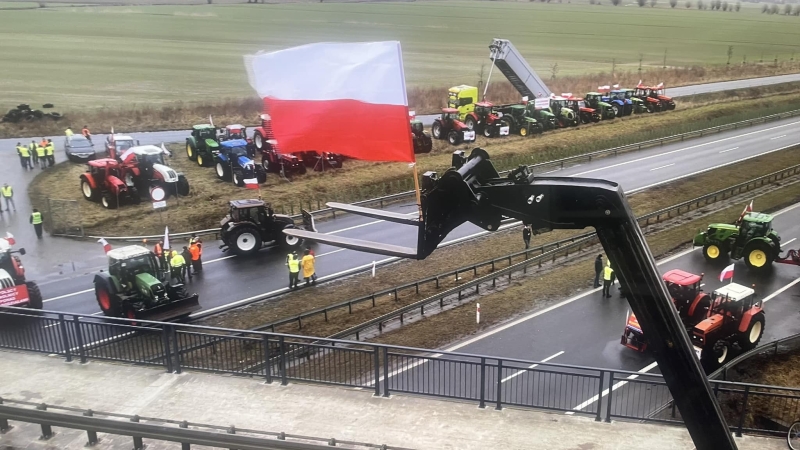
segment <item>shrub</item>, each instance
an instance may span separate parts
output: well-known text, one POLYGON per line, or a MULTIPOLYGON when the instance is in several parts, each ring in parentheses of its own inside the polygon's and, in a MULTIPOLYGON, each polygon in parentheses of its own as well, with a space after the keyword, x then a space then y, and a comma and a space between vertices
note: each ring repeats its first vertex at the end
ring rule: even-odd
POLYGON ((653 7, 657 4, 657 0, 650 0, 650 6, 653 7))
POLYGON ((741 4, 738 0, 735 6, 735 11, 738 12, 739 12, 741 8, 741 4))
POLYGON ((767 4, 763 4, 762 7, 762 13, 767 13, 769 9, 769 6, 767 4))
POLYGON ((646 2, 646 0, 637 0, 638 6, 642 7, 645 6, 646 2))
POLYGON ((621 3, 621 0, 610 0, 612 1, 612 5, 617 6, 621 3))
POLYGON ((790 15, 792 11, 792 7, 790 4, 786 4, 784 7, 784 14, 786 15, 790 15))
POLYGON ((722 5, 722 9, 723 11, 727 11, 728 9, 728 3, 726 0, 722 5))
POLYGON ((685 7, 688 9, 692 7, 692 2, 687 0, 685 4, 685 7))
POLYGON ((675 8, 677 5, 677 0, 670 0, 669 3, 671 8, 675 8))

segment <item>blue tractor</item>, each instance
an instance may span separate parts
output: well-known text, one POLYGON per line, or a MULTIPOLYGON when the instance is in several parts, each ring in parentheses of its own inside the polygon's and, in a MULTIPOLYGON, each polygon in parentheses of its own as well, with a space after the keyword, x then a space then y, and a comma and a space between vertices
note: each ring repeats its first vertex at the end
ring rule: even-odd
POLYGON ((612 109, 617 117, 627 116, 633 114, 633 103, 631 99, 627 98, 625 90, 616 89, 616 90, 607 91, 607 95, 602 98, 603 102, 610 104, 612 109))
POLYGON ((248 144, 246 140, 242 139, 225 140, 219 143, 219 151, 215 158, 215 168, 218 178, 226 181, 232 180, 234 184, 240 187, 244 186, 247 179, 256 179, 259 184, 266 182, 266 172, 264 168, 253 161, 251 152, 248 149, 248 144))

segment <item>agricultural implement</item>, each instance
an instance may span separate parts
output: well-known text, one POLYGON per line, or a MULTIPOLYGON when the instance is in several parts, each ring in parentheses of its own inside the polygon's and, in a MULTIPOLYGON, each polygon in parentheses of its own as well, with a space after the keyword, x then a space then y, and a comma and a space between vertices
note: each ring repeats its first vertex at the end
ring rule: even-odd
POLYGON ((193 126, 191 136, 186 139, 186 150, 188 158, 193 161, 197 161, 198 165, 203 166, 212 166, 214 157, 219 150, 219 144, 217 131, 212 124, 199 124, 193 126))
POLYGON ((200 309, 198 294, 188 294, 183 284, 171 284, 169 275, 162 272, 160 267, 162 267, 155 254, 143 246, 132 245, 111 250, 107 253, 109 266, 108 271, 96 274, 94 278, 94 286, 97 302, 105 316, 158 321, 174 320, 186 316, 200 309))
POLYGON ((778 257, 781 251, 780 238, 777 232, 772 229, 773 216, 764 213, 746 212, 736 224, 717 223, 709 225, 706 230, 697 234, 693 240, 693 246, 703 246, 703 256, 710 262, 723 262, 730 258, 736 260, 743 258, 748 268, 753 270, 760 271, 768 270, 778 257))
POLYGON ((35 282, 26 280, 24 267, 17 254, 25 256, 25 248, 14 251, 10 248, 16 243, 11 234, 7 234, 5 238, 0 238, 0 306, 28 307, 34 309, 42 309, 43 301, 39 287, 35 282))
POLYGON ((100 202, 103 207, 109 209, 115 209, 122 203, 138 204, 140 200, 139 193, 133 181, 134 177, 133 168, 123 164, 114 159, 107 158, 93 160, 88 162, 86 172, 80 175, 80 184, 82 193, 85 199, 94 202, 100 202))
POLYGON ((220 144, 220 149, 215 158, 215 170, 218 178, 227 181, 232 180, 235 185, 241 187, 245 185, 245 180, 250 179, 256 179, 259 184, 266 182, 267 174, 265 169, 261 165, 257 165, 250 157, 247 146, 247 141, 243 139, 236 140, 223 140, 220 144))
MULTIPOLYGON (((236 254, 242 256, 252 255, 264 247, 276 244, 286 250, 297 249, 302 243, 302 239, 282 233, 286 229, 298 229, 297 225, 291 217, 275 213, 271 205, 260 200, 249 199, 230 201, 228 214, 222 219, 220 237, 223 243, 220 247, 224 252, 230 250, 236 254)), ((313 217, 308 211, 302 210, 303 224, 299 227, 305 230, 316 232, 313 217)))
POLYGON ((458 115, 458 110, 453 108, 443 108, 441 116, 435 119, 431 127, 433 139, 447 139, 451 145, 457 145, 463 142, 475 142, 475 131, 470 130, 464 123, 459 120, 458 115))

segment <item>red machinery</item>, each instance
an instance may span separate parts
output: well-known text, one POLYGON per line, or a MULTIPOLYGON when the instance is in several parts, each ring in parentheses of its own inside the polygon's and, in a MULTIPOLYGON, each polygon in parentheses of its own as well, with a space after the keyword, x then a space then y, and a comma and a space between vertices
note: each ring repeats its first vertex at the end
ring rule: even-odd
POLYGON ((475 142, 475 131, 470 130, 467 125, 459 120, 459 114, 457 109, 451 108, 443 108, 440 117, 435 119, 432 125, 432 136, 436 139, 447 139, 451 145, 457 145, 463 142, 475 142))
POLYGON ((318 152, 313 150, 290 153, 281 153, 278 149, 273 133, 268 114, 261 114, 261 126, 253 128, 253 138, 248 140, 248 144, 262 153, 262 165, 264 169, 271 172, 298 173, 302 174, 306 173, 306 166, 311 167, 318 171, 324 170, 324 168, 342 168, 344 157, 338 154, 327 152, 318 152))
POLYGON ((87 171, 80 175, 81 188, 84 198, 90 201, 99 201, 104 208, 113 209, 118 207, 121 202, 139 203, 140 199, 138 192, 131 181, 135 175, 131 173, 132 168, 120 163, 116 159, 105 158, 88 161, 87 171), (126 184, 123 180, 128 180, 130 184, 126 184))
POLYGON ((21 261, 14 253, 21 255, 25 255, 25 249, 21 248, 17 251, 11 250, 11 246, 15 244, 15 240, 11 234, 7 233, 6 237, 0 239, 0 306, 11 306, 20 307, 25 306, 35 309, 41 309, 43 304, 42 296, 38 286, 34 281, 26 281, 24 267, 21 261))
POLYGON ((649 112, 657 112, 671 110, 675 110, 675 103, 673 99, 665 95, 665 88, 663 83, 660 83, 656 86, 648 86, 644 85, 640 82, 636 87, 634 95, 644 101, 649 112))

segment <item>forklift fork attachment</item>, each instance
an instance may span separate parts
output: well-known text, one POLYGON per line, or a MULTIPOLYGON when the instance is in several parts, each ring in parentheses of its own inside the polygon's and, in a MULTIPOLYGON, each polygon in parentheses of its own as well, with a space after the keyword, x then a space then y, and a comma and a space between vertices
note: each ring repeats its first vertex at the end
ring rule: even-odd
POLYGON ((288 235, 317 242, 354 250, 397 257, 415 259, 417 258, 417 250, 413 248, 369 241, 333 235, 312 232, 296 229, 285 229, 284 233, 288 235))
POLYGON ((335 202, 328 202, 326 205, 331 208, 355 214, 378 219, 406 225, 418 226, 420 223, 418 217, 411 217, 407 214, 393 212, 369 208, 353 205, 335 202))

